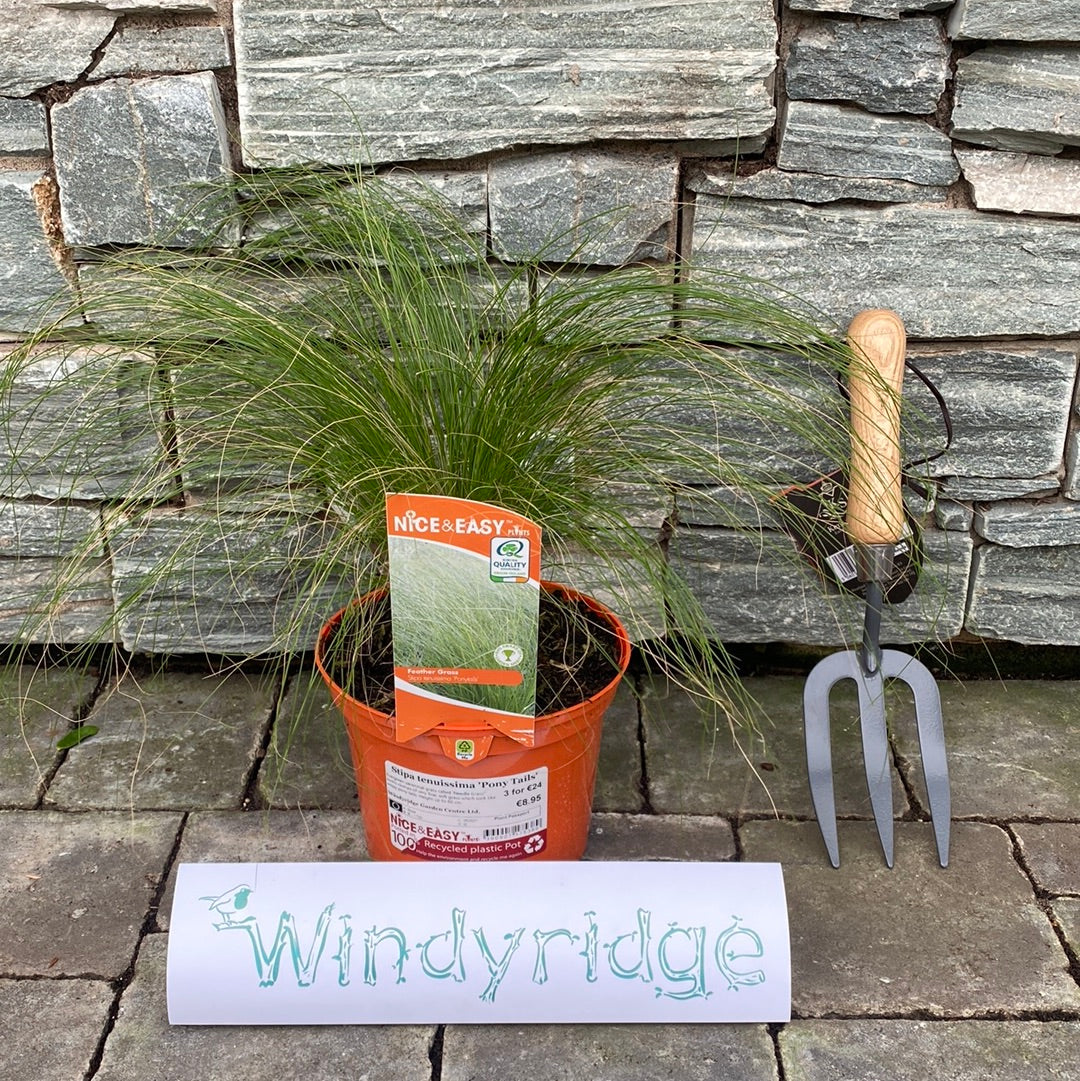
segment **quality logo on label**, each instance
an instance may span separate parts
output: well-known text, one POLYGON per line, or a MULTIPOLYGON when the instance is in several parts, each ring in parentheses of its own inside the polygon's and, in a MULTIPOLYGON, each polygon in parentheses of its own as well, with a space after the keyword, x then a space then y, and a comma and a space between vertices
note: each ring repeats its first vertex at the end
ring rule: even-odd
POLYGON ((530 556, 530 544, 528 538, 517 538, 497 537, 492 539, 490 554, 490 577, 493 582, 518 582, 527 580, 529 576, 530 556))

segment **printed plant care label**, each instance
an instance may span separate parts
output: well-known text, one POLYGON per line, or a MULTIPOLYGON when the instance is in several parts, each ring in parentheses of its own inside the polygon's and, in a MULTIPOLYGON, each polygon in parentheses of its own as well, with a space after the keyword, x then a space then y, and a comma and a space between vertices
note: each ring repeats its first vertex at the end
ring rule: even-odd
POLYGON ((785 1022, 791 1018, 790 943, 782 869, 778 863, 559 861, 520 860, 511 862, 183 863, 178 867, 168 935, 167 988, 169 1021, 176 1025, 599 1023, 624 1022, 785 1022))
POLYGON ((444 723, 485 725, 530 747, 534 737, 541 531, 538 525, 508 510, 479 502, 439 496, 390 494, 386 502, 394 657, 396 739, 401 743, 444 723))
POLYGON ((546 767, 508 776, 472 779, 424 774, 387 761, 385 768, 391 844, 401 851, 434 860, 511 860, 527 858, 544 850, 547 837, 548 772, 546 767))

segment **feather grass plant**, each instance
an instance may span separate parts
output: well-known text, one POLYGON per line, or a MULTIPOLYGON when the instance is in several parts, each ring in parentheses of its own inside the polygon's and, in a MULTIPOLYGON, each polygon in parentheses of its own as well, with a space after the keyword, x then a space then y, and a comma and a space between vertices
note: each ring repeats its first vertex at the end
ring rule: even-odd
MULTIPOLYGON (((116 252, 87 276, 77 313, 66 309, 8 358, 0 387, 10 428, 15 390, 45 343, 63 339, 68 358, 43 392, 99 401, 142 459, 107 495, 105 530, 123 595, 97 628, 101 637, 145 649, 154 602, 190 607, 192 634, 214 650, 214 599, 199 612, 189 568, 212 554, 225 590, 242 596, 273 550, 292 567, 265 619, 274 627, 268 650, 285 655, 307 648, 332 596, 364 594, 387 579, 384 498, 388 492, 443 494, 505 506, 541 524, 550 563, 591 568, 587 586, 633 624, 642 595, 662 608, 666 633, 640 642, 642 653, 738 722, 751 714, 699 601, 669 565, 655 531, 640 530, 633 507, 689 494, 719 522, 756 525, 776 491, 849 453, 842 403, 828 390, 851 359, 845 343, 781 289, 738 275, 650 265, 596 271, 536 261, 524 267, 499 264, 450 207, 419 185, 361 171, 289 170, 239 178, 224 201, 244 232, 239 246, 182 255, 158 250, 116 252), (154 514, 169 516, 169 542, 132 557, 154 514), (71 360, 92 346, 92 363, 71 360)), ((51 469, 85 471, 99 463, 93 440, 103 430, 97 409, 75 410, 52 434, 51 469)), ((102 557, 90 543, 52 582, 24 638, 49 638, 88 562, 102 557)), ((26 462, 17 437, 9 436, 9 462, 26 462)))

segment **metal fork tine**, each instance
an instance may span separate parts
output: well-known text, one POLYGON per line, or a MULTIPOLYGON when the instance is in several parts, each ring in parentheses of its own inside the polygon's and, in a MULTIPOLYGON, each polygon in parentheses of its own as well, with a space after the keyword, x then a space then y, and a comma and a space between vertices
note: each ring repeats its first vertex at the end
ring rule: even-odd
POLYGON ((891 758, 886 723, 883 679, 880 669, 871 676, 859 670, 858 655, 853 652, 860 705, 860 721, 865 774, 876 826, 887 866, 892 868, 894 860, 894 840, 891 765, 891 758))
POLYGON ((894 650, 883 650, 882 655, 882 669, 885 676, 903 680, 912 689, 924 778, 940 866, 948 866, 951 817, 951 800, 946 751, 939 691, 932 674, 922 663, 910 655, 894 650))
POLYGON ((834 654, 820 661, 808 675, 804 688, 804 733, 810 793, 820 830, 832 866, 837 869, 840 864, 832 766, 829 700, 832 686, 839 679, 847 675, 846 665, 836 662, 844 655, 834 654))

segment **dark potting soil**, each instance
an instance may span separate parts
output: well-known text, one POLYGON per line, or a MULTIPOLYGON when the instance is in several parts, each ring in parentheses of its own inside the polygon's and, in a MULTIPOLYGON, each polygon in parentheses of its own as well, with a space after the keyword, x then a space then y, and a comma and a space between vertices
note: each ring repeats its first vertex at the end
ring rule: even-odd
MULTIPOLYGON (((548 591, 540 594, 536 700, 536 716, 546 715, 577 704, 602 690, 617 674, 618 640, 610 625, 583 603, 548 591)), ((373 709, 389 714, 394 710, 393 655, 389 598, 384 598, 373 603, 369 616, 357 627, 340 624, 327 647, 323 663, 336 684, 373 709)))

